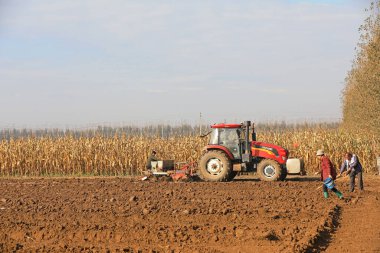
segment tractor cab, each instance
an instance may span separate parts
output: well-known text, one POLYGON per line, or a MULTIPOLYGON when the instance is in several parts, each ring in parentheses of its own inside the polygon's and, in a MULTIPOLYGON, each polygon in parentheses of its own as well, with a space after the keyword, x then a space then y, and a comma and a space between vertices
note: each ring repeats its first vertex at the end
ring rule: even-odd
POLYGON ((212 131, 210 137, 209 145, 218 145, 223 146, 229 150, 232 154, 235 160, 236 159, 241 159, 242 150, 241 149, 241 141, 242 132, 241 125, 235 124, 219 124, 217 125, 213 125, 212 127, 212 131))
POLYGON ((250 137, 250 128, 254 129, 250 122, 248 121, 241 124, 216 124, 211 126, 212 129, 210 137, 209 145, 216 145, 225 147, 231 154, 234 160, 243 160, 243 162, 250 162, 252 158, 243 155, 246 154, 246 155, 250 154, 251 141, 256 139, 254 131, 250 137))

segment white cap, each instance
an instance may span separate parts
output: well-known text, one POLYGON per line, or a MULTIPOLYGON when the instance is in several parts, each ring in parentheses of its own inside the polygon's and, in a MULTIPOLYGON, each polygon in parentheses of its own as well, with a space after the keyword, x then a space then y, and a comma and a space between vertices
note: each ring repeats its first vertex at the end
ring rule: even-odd
POLYGON ((321 149, 319 149, 316 154, 318 156, 320 156, 324 155, 324 151, 321 149))

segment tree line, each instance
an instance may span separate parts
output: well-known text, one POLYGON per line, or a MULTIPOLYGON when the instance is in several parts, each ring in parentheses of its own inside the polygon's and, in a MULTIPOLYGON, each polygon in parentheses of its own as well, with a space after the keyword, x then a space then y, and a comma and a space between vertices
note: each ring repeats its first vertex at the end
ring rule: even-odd
POLYGON ((359 27, 360 39, 357 48, 356 56, 353 62, 351 71, 349 71, 345 81, 345 86, 342 93, 343 121, 343 126, 347 129, 351 130, 369 132, 378 135, 380 134, 380 0, 371 3, 370 7, 367 11, 368 15, 363 24, 359 27))

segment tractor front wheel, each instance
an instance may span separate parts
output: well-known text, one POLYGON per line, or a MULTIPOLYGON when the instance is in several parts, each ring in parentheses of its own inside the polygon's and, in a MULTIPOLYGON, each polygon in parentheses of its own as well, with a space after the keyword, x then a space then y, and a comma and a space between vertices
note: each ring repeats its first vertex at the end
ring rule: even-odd
POLYGON ((283 174, 281 167, 276 161, 268 159, 264 159, 258 164, 257 168, 257 172, 261 180, 266 181, 277 181, 282 180, 283 174))
POLYGON ((201 158, 199 164, 200 177, 204 180, 207 181, 219 182, 232 180, 232 165, 231 161, 224 152, 216 150, 212 150, 206 152, 201 158))

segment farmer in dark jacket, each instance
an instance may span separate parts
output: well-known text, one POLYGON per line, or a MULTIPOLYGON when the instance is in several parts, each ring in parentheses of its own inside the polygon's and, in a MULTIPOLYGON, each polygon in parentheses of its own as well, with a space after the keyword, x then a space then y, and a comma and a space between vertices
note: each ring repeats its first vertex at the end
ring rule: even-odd
MULTIPOLYGON (((317 155, 320 161, 320 163, 321 169, 319 173, 321 174, 321 181, 325 182, 325 180, 329 178, 330 178, 335 181, 336 177, 336 172, 334 167, 332 163, 329 158, 325 155, 323 150, 318 150, 316 155, 317 155)), ((325 198, 329 197, 327 185, 324 182, 323 187, 323 194, 325 198)), ((334 187, 330 189, 341 199, 343 198, 343 194, 334 187)))
POLYGON ((148 157, 146 167, 147 170, 151 170, 152 168, 151 163, 152 161, 156 161, 160 160, 156 157, 156 151, 154 150, 152 150, 151 155, 148 157))
POLYGON ((355 179, 356 175, 358 176, 359 184, 359 189, 362 190, 364 189, 363 185, 362 172, 362 166, 357 156, 357 155, 350 153, 352 152, 347 152, 345 155, 345 159, 342 164, 340 170, 340 174, 343 174, 346 170, 346 172, 350 177, 350 192, 354 192, 355 183, 355 179))

